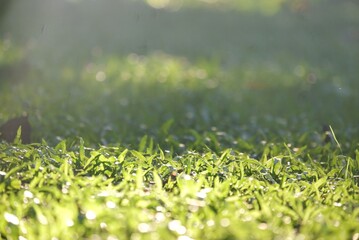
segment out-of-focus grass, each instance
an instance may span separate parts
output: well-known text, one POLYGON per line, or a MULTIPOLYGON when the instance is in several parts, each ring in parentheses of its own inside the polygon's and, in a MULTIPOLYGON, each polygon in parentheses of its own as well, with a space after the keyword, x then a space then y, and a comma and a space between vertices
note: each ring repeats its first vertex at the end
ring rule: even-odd
POLYGON ((354 90, 335 80, 329 81, 330 75, 313 68, 311 72, 303 66, 298 66, 290 71, 286 69, 272 69, 265 66, 255 69, 249 66, 230 71, 220 70, 216 62, 200 62, 194 65, 183 59, 161 54, 145 57, 132 54, 126 58, 113 57, 94 60, 80 68, 75 69, 70 66, 53 73, 51 80, 44 80, 51 75, 39 75, 37 79, 20 83, 2 92, 4 106, 21 113, 24 109, 30 112, 30 118, 34 128, 34 140, 39 141, 43 138, 52 143, 56 143, 56 139, 77 136, 82 136, 88 144, 110 144, 119 142, 136 145, 143 135, 147 135, 161 142, 168 141, 168 136, 173 135, 178 143, 192 144, 194 139, 194 131, 200 134, 219 134, 228 140, 223 142, 224 146, 231 147, 236 144, 236 138, 251 139, 259 141, 278 141, 297 142, 300 136, 306 135, 305 139, 316 144, 320 144, 322 124, 332 124, 343 144, 343 148, 352 151, 356 148, 358 113, 352 110, 357 108, 357 97, 354 90))
POLYGON ((221 145, 231 147, 237 144, 238 138, 247 140, 296 142, 302 137, 315 145, 320 143, 322 125, 331 124, 345 148, 352 153, 357 147, 359 113, 353 109, 358 109, 359 101, 356 93, 358 52, 356 27, 359 21, 357 15, 358 5, 346 0, 340 4, 329 1, 325 4, 314 4, 304 11, 296 12, 284 9, 275 16, 265 16, 255 13, 186 8, 177 12, 151 9, 139 3, 119 2, 100 3, 88 2, 60 4, 39 1, 40 5, 24 2, 15 4, 12 9, 24 17, 22 23, 14 21, 16 14, 6 16, 2 26, 7 36, 2 45, 23 44, 20 55, 13 50, 4 49, 2 59, 17 59, 10 71, 23 74, 14 75, 20 83, 12 84, 14 77, 3 76, 1 92, 3 108, 0 118, 4 120, 24 111, 29 112, 34 129, 34 140, 39 142, 43 138, 54 144, 60 139, 81 135, 89 145, 119 143, 136 145, 143 135, 147 135, 162 143, 170 140, 163 135, 172 135, 181 146, 192 147, 195 137, 220 133, 227 141, 221 141, 221 145), (51 18, 47 17, 41 9, 45 9, 51 18))

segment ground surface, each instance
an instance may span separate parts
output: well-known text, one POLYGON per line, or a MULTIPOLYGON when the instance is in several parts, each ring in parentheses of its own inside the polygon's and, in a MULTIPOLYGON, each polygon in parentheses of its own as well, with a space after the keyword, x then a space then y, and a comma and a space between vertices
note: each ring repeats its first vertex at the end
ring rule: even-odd
POLYGON ((31 144, 21 144, 19 138, 10 143, 0 143, 0 236, 10 239, 289 239, 359 239, 359 147, 359 95, 358 67, 359 57, 359 5, 353 1, 318 1, 306 5, 304 1, 284 5, 278 12, 275 3, 269 12, 261 5, 249 7, 250 11, 244 11, 241 5, 221 7, 185 3, 181 8, 155 9, 139 2, 120 1, 67 3, 20 1, 8 6, 8 12, 1 13, 0 70, 0 123, 27 112, 32 129, 31 144))

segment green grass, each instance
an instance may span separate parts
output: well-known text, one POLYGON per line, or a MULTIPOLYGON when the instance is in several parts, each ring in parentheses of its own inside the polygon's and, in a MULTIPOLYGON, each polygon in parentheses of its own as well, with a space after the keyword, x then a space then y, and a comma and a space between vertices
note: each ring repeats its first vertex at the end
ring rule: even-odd
POLYGON ((306 238, 311 239, 350 239, 358 230, 358 182, 353 175, 358 174, 359 164, 359 151, 355 159, 340 155, 334 155, 330 166, 325 167, 311 159, 309 151, 302 149, 295 151, 279 145, 268 147, 261 159, 254 159, 247 154, 230 149, 225 149, 220 156, 209 150, 202 153, 190 151, 181 155, 173 156, 171 152, 153 146, 151 142, 142 144, 139 150, 129 150, 123 147, 103 147, 95 149, 86 148, 81 138, 68 149, 63 141, 53 148, 43 143, 30 146, 1 144, 1 151, 1 211, 4 215, 0 227, 1 235, 14 238, 22 236, 28 239, 48 239, 55 237, 59 239, 82 238, 90 239, 123 238, 150 238, 173 239, 177 238, 212 239, 236 239, 240 238, 259 239, 287 238, 294 239, 306 238), (275 156, 270 155, 277 150, 275 156))
POLYGON ((358 74, 359 50, 358 45, 359 5, 351 1, 336 2, 328 0, 314 2, 308 9, 298 12, 286 5, 275 15, 210 8, 197 4, 192 8, 186 1, 182 9, 176 12, 152 9, 139 2, 111 2, 104 4, 94 2, 68 3, 54 6, 43 1, 17 3, 3 19, 0 28, 4 33, 0 42, 0 124, 27 111, 33 129, 32 144, 23 145, 18 139, 11 143, 0 142, 0 236, 5 239, 291 239, 359 239, 359 119, 358 74), (332 141, 326 143, 322 125, 330 125, 332 141), (22 15, 23 25, 16 20, 22 15), (40 8, 47 9, 48 17, 40 8))

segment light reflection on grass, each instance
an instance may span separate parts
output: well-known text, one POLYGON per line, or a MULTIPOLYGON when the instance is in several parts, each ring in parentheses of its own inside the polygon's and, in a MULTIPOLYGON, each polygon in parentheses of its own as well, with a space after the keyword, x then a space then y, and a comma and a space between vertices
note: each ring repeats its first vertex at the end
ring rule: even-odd
POLYGON ((8 15, 3 29, 8 35, 0 44, 3 50, 0 54, 0 123, 27 111, 33 128, 32 144, 0 143, 0 237, 24 239, 254 239, 315 239, 322 238, 357 239, 359 161, 358 144, 358 88, 357 75, 358 49, 355 30, 358 24, 357 7, 348 1, 321 5, 320 0, 306 9, 305 1, 292 1, 298 11, 287 5, 274 15, 264 15, 257 10, 273 1, 253 1, 247 7, 251 12, 216 10, 221 1, 206 7, 202 4, 182 2, 182 8, 175 12, 164 9, 153 9, 139 2, 107 2, 79 1, 75 4, 43 5, 48 11, 35 14, 33 2, 21 1, 11 9, 22 14, 8 15), (22 15, 22 25, 13 20, 22 15), (8 70, 21 74, 9 77, 8 70), (186 4, 197 4, 193 8, 186 4))

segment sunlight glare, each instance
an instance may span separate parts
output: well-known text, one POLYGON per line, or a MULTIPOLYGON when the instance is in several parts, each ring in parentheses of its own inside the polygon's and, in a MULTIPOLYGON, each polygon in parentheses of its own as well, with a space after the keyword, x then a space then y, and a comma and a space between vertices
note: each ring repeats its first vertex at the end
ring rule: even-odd
POLYGON ((96 74, 96 80, 100 82, 105 81, 106 80, 106 76, 105 72, 101 71, 98 71, 96 74))
POLYGON ((86 212, 86 218, 90 220, 94 220, 96 217, 96 213, 94 211, 90 210, 86 212))
POLYGON ((147 0, 147 3, 152 7, 158 9, 164 8, 168 6, 170 2, 170 0, 147 0))
POLYGON ((14 225, 19 225, 20 221, 19 221, 18 217, 12 214, 5 212, 4 215, 5 220, 8 222, 13 224, 14 225))

